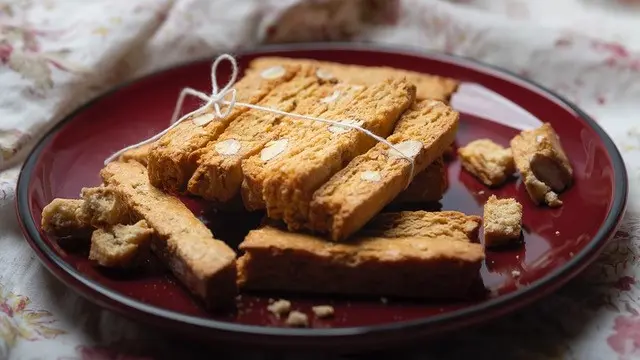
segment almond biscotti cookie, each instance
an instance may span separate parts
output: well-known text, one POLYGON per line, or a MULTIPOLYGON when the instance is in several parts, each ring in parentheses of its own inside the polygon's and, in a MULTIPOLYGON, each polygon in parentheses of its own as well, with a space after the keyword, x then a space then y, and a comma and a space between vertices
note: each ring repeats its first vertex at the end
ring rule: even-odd
POLYGON ((484 238, 486 247, 493 247, 507 244, 517 242, 520 238, 522 226, 522 205, 512 198, 499 199, 493 194, 487 201, 484 206, 484 238))
POLYGON ((333 243, 312 235, 293 233, 274 227, 268 226, 249 233, 239 248, 246 253, 238 260, 238 281, 241 289, 252 290, 351 295, 390 296, 413 298, 463 298, 468 295, 472 284, 477 280, 484 257, 484 250, 481 244, 445 236, 397 237, 356 236, 348 243, 333 243))
POLYGON ((149 165, 148 164, 148 159, 149 153, 153 146, 152 142, 151 144, 146 144, 136 148, 128 150, 121 155, 118 160, 123 162, 136 161, 140 163, 145 166, 149 165))
POLYGON ((573 171, 569 161, 560 143, 560 139, 550 124, 546 123, 539 128, 522 132, 511 140, 511 147, 515 162, 527 191, 532 200, 537 204, 545 203, 551 207, 557 207, 563 205, 557 195, 571 185, 573 171))
POLYGON ((57 198, 45 206, 42 211, 41 226, 42 230, 49 234, 63 237, 66 236, 84 236, 90 234, 91 226, 83 220, 84 216, 82 212, 84 201, 79 199, 65 199, 57 198))
MULTIPOLYGON (((197 151, 216 138, 238 117, 249 109, 237 105, 224 119, 215 119, 213 113, 208 113, 193 119, 185 120, 154 143, 148 157, 148 168, 150 181, 155 186, 170 192, 181 193, 185 191, 189 180, 197 166, 197 151)), ((237 91, 237 102, 256 104, 281 84, 288 82, 296 76, 309 71, 298 65, 292 64, 274 67, 249 74, 238 81, 234 86, 237 91)))
POLYGON ((111 227, 105 228, 99 228, 94 231, 91 238, 91 245, 89 255, 89 259, 104 267, 115 268, 127 268, 137 265, 143 260, 148 253, 148 250, 154 230, 150 228, 144 220, 131 225, 127 225, 117 224, 111 227))
POLYGON ((250 64, 250 71, 258 71, 280 64, 307 64, 312 65, 318 68, 318 75, 326 79, 335 79, 341 82, 363 85, 371 85, 389 78, 405 78, 417 87, 416 97, 418 100, 429 99, 434 99, 448 102, 451 96, 457 89, 458 85, 458 81, 453 79, 415 72, 387 67, 373 67, 353 65, 305 59, 298 59, 275 57, 263 57, 253 60, 250 64))
POLYGON ((421 172, 416 175, 409 186, 404 190, 393 200, 392 204, 409 204, 422 203, 437 202, 441 200, 448 187, 448 183, 447 168, 442 157, 440 157, 421 172))
POLYGON ((443 237, 460 240, 474 242, 478 242, 478 234, 482 219, 474 215, 469 215, 456 211, 439 211, 435 212, 423 211, 403 211, 401 212, 381 213, 374 217, 362 230, 358 232, 358 236, 374 236, 388 238, 415 237, 430 237, 434 238, 443 237))
MULTIPOLYGON (((334 174, 341 169, 355 157, 365 152, 375 144, 376 140, 354 129, 345 129, 335 125, 321 128, 310 138, 306 137, 303 141, 297 141, 302 150, 295 155, 284 157, 280 165, 269 173, 264 183, 263 194, 268 216, 274 219, 283 219, 291 230, 302 229, 308 220, 309 208, 313 193, 334 174)), ((324 114, 324 118, 357 122, 364 128, 379 136, 387 137, 391 132, 398 118, 413 103, 415 87, 403 80, 390 80, 373 86, 367 87, 352 103, 324 114)), ((290 139, 299 135, 298 131, 284 135, 290 139)))
MULTIPOLYGON (((309 221, 306 225, 311 230, 329 234, 331 239, 335 241, 344 240, 359 229, 404 190, 408 181, 412 180, 411 165, 407 160, 399 156, 396 150, 388 148, 386 144, 380 143, 364 154, 357 157, 342 170, 336 174, 313 194, 313 199, 310 206, 309 221)), ((444 103, 434 100, 425 100, 414 104, 401 118, 393 134, 387 140, 398 147, 406 154, 414 159, 414 174, 424 171, 429 164, 441 157, 446 148, 453 142, 457 130, 459 114, 444 103)))
POLYGON ((488 139, 480 139, 471 142, 465 146, 458 149, 458 152, 463 168, 479 179, 487 186, 497 186, 503 184, 515 171, 515 166, 511 150, 501 146, 488 139))
POLYGON ((203 300, 208 307, 215 308, 232 305, 237 292, 236 283, 235 252, 223 242, 214 238, 210 231, 180 200, 161 191, 150 184, 146 169, 138 162, 111 162, 100 173, 105 184, 119 192, 136 218, 145 221, 155 232, 151 245, 152 251, 169 267, 172 272, 190 291, 203 300))

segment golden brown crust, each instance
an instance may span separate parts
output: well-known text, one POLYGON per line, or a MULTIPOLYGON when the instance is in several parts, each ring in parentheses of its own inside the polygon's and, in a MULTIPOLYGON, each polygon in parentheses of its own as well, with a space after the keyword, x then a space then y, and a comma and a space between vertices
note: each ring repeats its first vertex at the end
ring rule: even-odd
POLYGON ((146 144, 136 148, 129 150, 125 152, 120 156, 118 160, 123 162, 136 161, 140 163, 145 166, 147 166, 149 153, 153 145, 153 143, 149 144, 146 144))
POLYGON ((371 236, 387 238, 416 237, 425 237, 436 238, 443 237, 460 240, 474 242, 478 242, 478 233, 482 221, 480 217, 472 215, 467 215, 457 211, 441 211, 437 212, 419 211, 402 211, 404 212, 384 213, 379 214, 370 221, 358 234, 360 236, 371 236))
POLYGON ((57 198, 44 207, 42 211, 41 228, 47 233, 62 237, 67 236, 75 236, 80 237, 89 235, 91 230, 90 226, 82 220, 83 216, 82 211, 84 201, 77 199, 63 199, 57 198))
MULTIPOLYGON (((249 110, 245 107, 236 106, 229 115, 221 119, 214 119, 203 126, 198 125, 192 120, 186 120, 174 128, 153 144, 148 157, 148 167, 150 180, 153 185, 167 191, 181 193, 185 191, 189 180, 197 168, 198 156, 197 150, 201 149, 208 143, 216 139, 227 127, 233 121, 240 115, 249 110)), ((237 101, 254 104, 258 102, 269 94, 275 87, 290 80, 303 70, 299 65, 292 64, 282 66, 283 71, 278 77, 265 79, 258 71, 241 78, 234 86, 238 93, 237 101)), ((213 115, 209 113, 197 118, 202 119, 206 118, 211 119, 213 115)))
POLYGON ((142 220, 132 225, 124 225, 118 224, 108 228, 99 228, 94 231, 91 238, 91 246, 89 255, 89 259, 94 261, 101 266, 113 268, 126 268, 136 266, 143 260, 147 258, 150 242, 154 231, 147 225, 146 221, 142 220))
POLYGON ((558 136, 550 124, 546 123, 536 129, 522 132, 511 140, 511 146, 515 162, 530 197, 537 204, 545 203, 552 207, 562 206, 562 202, 558 199, 557 194, 571 185, 573 171, 568 159, 562 147, 558 136))
POLYGON ((453 79, 415 72, 387 67, 371 67, 354 65, 350 65, 306 59, 295 59, 276 57, 262 57, 254 60, 250 63, 250 71, 257 71, 278 64, 301 63, 316 66, 322 71, 324 76, 330 76, 335 77, 338 81, 361 85, 371 85, 388 78, 405 78, 410 82, 416 85, 417 89, 416 96, 417 100, 434 99, 448 102, 451 96, 458 88, 458 81, 453 79))
POLYGON ((235 252, 221 241, 214 239, 208 228, 194 216, 188 208, 178 199, 164 193, 150 184, 145 167, 135 162, 124 163, 112 162, 103 169, 100 175, 107 186, 111 186, 122 195, 131 210, 137 218, 144 219, 155 232, 151 246, 154 252, 171 270, 176 277, 192 292, 205 301, 208 306, 213 308, 231 305, 237 292, 235 281, 235 252))
MULTIPOLYGON (((310 206, 309 221, 306 225, 312 230, 329 234, 333 241, 342 241, 359 229, 405 189, 412 166, 407 160, 396 155, 395 150, 387 148, 385 144, 380 143, 364 154, 357 157, 315 192, 310 206)), ((392 135, 388 137, 388 141, 414 156, 414 174, 424 171, 428 165, 439 159, 455 138, 458 124, 459 114, 442 102, 434 100, 425 100, 414 104, 401 118, 392 135)))
POLYGON ((458 149, 458 152, 463 168, 469 172, 488 186, 497 186, 503 184, 515 171, 515 166, 511 150, 501 146, 488 139, 479 139, 473 141, 465 146, 458 149))
POLYGON ((484 248, 479 244, 448 237, 401 237, 397 238, 359 237, 348 243, 332 243, 312 235, 292 233, 273 227, 267 227, 250 232, 240 247, 246 253, 238 260, 239 284, 241 288, 249 290, 276 290, 311 293, 411 297, 416 298, 458 298, 466 296, 471 285, 477 278, 484 256, 484 248))
POLYGON ((393 200, 392 204, 403 204, 422 203, 437 202, 441 200, 445 193, 448 187, 448 181, 447 168, 442 157, 441 157, 428 166, 426 169, 416 175, 409 186, 404 190, 393 200))
POLYGON ((499 199, 493 194, 487 201, 484 206, 484 232, 485 246, 488 247, 498 246, 514 242, 520 239, 522 223, 522 205, 512 198, 499 199))

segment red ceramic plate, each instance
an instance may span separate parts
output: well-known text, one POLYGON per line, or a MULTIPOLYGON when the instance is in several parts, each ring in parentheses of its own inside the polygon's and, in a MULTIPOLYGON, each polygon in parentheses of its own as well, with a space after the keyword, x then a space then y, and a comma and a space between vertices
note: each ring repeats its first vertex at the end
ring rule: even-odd
MULTIPOLYGON (((114 151, 154 134, 167 126, 179 91, 186 86, 209 91, 210 60, 199 61, 157 73, 119 87, 73 113, 45 136, 26 160, 18 185, 17 209, 27 239, 46 267, 61 280, 87 298, 124 315, 206 339, 231 340, 255 345, 306 346, 358 349, 397 344, 469 325, 505 314, 553 291, 580 271, 593 260, 613 233, 624 211, 627 193, 627 175, 619 153, 611 140, 595 122, 574 106, 536 85, 510 74, 470 60, 444 55, 353 44, 324 44, 264 48, 242 54, 238 59, 241 67, 256 56, 269 55, 310 58, 365 65, 381 65, 420 71, 460 79, 464 84, 452 103, 461 113, 461 124, 457 140, 460 145, 484 136, 505 145, 518 131, 487 119, 503 119, 518 124, 543 120, 553 124, 575 169, 575 185, 561 196, 565 206, 554 209, 533 206, 522 185, 515 180, 496 190, 486 188, 461 169, 457 159, 449 163, 450 186, 441 207, 481 215, 483 202, 492 194, 516 197, 524 206, 524 246, 500 252, 488 252, 481 274, 486 290, 473 300, 461 303, 410 302, 375 299, 314 298, 286 294, 296 308, 308 313, 313 304, 332 304, 337 312, 333 320, 313 320, 310 329, 288 328, 265 309, 269 299, 283 294, 242 295, 235 313, 209 314, 160 266, 154 263, 137 273, 117 273, 100 270, 90 264, 85 254, 65 252, 39 229, 42 208, 55 197, 77 197, 82 186, 98 185, 103 160, 114 151)), ((197 199, 185 199, 194 212, 210 225, 216 237, 236 245, 251 226, 256 226, 259 216, 213 214, 197 199)))

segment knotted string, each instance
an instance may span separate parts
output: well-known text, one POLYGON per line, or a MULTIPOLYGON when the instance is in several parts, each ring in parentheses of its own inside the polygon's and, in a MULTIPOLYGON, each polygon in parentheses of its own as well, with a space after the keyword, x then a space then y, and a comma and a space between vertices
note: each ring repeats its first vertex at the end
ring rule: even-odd
MULTIPOLYGON (((340 127, 359 131, 394 150, 404 159, 409 161, 411 170, 407 185, 411 183, 415 166, 413 157, 407 155, 384 138, 358 125, 287 112, 272 108, 236 101, 236 89, 232 88, 237 79, 238 67, 235 58, 228 54, 222 54, 212 64, 211 73, 212 91, 209 95, 191 88, 182 89, 172 116, 170 126, 159 133, 147 139, 119 150, 104 161, 105 166, 119 157, 125 152, 154 142, 184 121, 193 117, 195 122, 197 117, 211 112, 214 118, 220 119, 228 116, 235 106, 239 106, 294 118, 325 123, 340 127), (203 106, 182 116, 176 120, 182 108, 183 102, 186 95, 195 96, 206 102, 203 106), (224 87, 218 89, 217 76, 217 68, 223 60, 229 61, 232 68, 231 77, 224 87), (226 105, 226 109, 222 110, 222 105, 226 105), (225 99, 231 94, 230 100, 225 99)), ((210 121, 200 122, 196 125, 203 126, 210 121)))

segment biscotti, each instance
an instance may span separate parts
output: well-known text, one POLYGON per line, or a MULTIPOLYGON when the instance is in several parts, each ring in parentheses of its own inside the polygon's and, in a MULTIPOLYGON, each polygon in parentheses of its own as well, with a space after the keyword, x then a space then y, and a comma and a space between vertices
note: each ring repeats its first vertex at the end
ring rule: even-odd
POLYGON ((246 253, 238 260, 238 281, 241 289, 252 290, 351 295, 388 296, 415 298, 463 298, 469 294, 469 289, 478 277, 484 257, 483 245, 461 239, 444 236, 428 237, 400 237, 390 238, 370 236, 355 237, 347 243, 333 243, 312 235, 293 233, 274 227, 268 226, 249 233, 239 248, 246 253))
POLYGON ((490 247, 498 246, 516 242, 520 239, 522 224, 522 205, 512 198, 503 199, 499 199, 492 194, 484 205, 484 234, 485 246, 490 247))
MULTIPOLYGON (((215 139, 240 115, 249 110, 245 107, 237 106, 225 117, 220 119, 215 118, 211 110, 203 115, 184 121, 172 129, 154 143, 148 156, 148 167, 150 182, 155 186, 169 192, 182 193, 186 191, 188 182, 196 169, 198 160, 197 151, 215 139)), ((292 64, 247 75, 238 81, 234 86, 237 91, 237 102, 256 104, 270 93, 276 87, 289 81, 304 70, 298 65, 292 64)))
POLYGON ((386 213, 381 213, 374 217, 362 230, 357 233, 361 236, 372 236, 388 238, 413 237, 427 237, 436 238, 443 237, 460 240, 474 242, 479 242, 478 237, 479 229, 482 223, 482 219, 474 215, 469 215, 456 211, 442 211, 432 212, 419 210, 421 211, 406 211, 386 213))
POLYGON ((553 208, 563 205, 557 195, 571 185, 573 171, 568 159, 560 143, 560 139, 550 124, 546 123, 539 128, 522 132, 511 140, 511 147, 516 165, 528 193, 532 200, 537 204, 545 203, 553 208))
POLYGON ((57 198, 44 207, 42 211, 41 228, 47 233, 62 237, 67 236, 75 236, 80 237, 90 234, 91 228, 88 224, 83 221, 83 216, 82 212, 84 201, 77 199, 63 199, 57 198))
MULTIPOLYGON (((356 156, 366 151, 375 144, 375 140, 357 130, 345 128, 339 126, 314 122, 314 124, 286 128, 276 141, 285 141, 286 145, 280 155, 266 161, 258 156, 254 156, 243 163, 245 179, 262 191, 263 198, 266 204, 268 216, 275 219, 284 219, 290 229, 301 229, 306 220, 312 193, 356 156)), ((322 114, 323 118, 336 121, 340 120, 355 123, 379 136, 389 136, 399 116, 413 101, 416 87, 403 80, 389 80, 372 86, 364 86, 362 92, 342 105, 336 105, 333 109, 322 114)), ((341 102, 340 96, 332 101, 341 102)))
POLYGON ((503 147, 488 139, 480 139, 471 142, 458 150, 459 157, 463 168, 469 172, 488 186, 497 186, 503 184, 515 171, 515 166, 511 150, 503 147))
POLYGON ((341 82, 363 85, 371 85, 389 78, 395 78, 399 79, 404 78, 417 86, 416 98, 419 100, 434 99, 448 102, 451 96, 457 89, 458 85, 458 81, 453 79, 405 70, 387 67, 375 67, 352 65, 306 59, 297 59, 277 57, 263 57, 255 59, 251 62, 249 71, 259 71, 280 64, 306 64, 316 66, 318 75, 329 80, 334 79, 341 82))
POLYGON ((102 186, 91 188, 83 188, 81 191, 81 197, 83 200, 82 210, 79 217, 81 221, 95 227, 106 227, 118 224, 131 224, 133 220, 128 207, 121 195, 114 188, 102 186))
POLYGON ((91 238, 91 245, 89 255, 89 259, 104 267, 115 268, 125 268, 132 267, 141 263, 147 256, 149 252, 149 246, 154 230, 150 228, 144 220, 131 225, 125 225, 119 224, 106 228, 99 228, 94 231, 91 238))
POLYGON ((203 300, 208 307, 215 308, 232 305, 237 292, 236 283, 235 252, 221 241, 214 239, 209 229, 193 215, 191 211, 178 199, 161 191, 150 184, 146 169, 138 162, 112 162, 103 169, 100 174, 105 184, 119 192, 134 215, 140 220, 145 220, 154 231, 151 247, 152 251, 168 266, 173 273, 190 291, 203 300))
POLYGON ((404 190, 393 200, 392 204, 405 204, 426 203, 437 202, 441 200, 448 187, 448 181, 447 168, 442 157, 440 157, 426 168, 426 169, 416 175, 409 186, 404 190))
POLYGON ((344 240, 359 229, 403 191, 414 175, 422 171, 435 160, 441 157, 446 148, 454 141, 458 124, 459 114, 444 103, 434 100, 425 100, 414 104, 401 118, 393 133, 387 140, 415 161, 412 175, 411 170, 411 163, 385 144, 380 143, 364 154, 357 157, 315 192, 310 207, 308 228, 315 231, 328 234, 333 241, 344 240))
POLYGON ((145 166, 149 165, 148 164, 148 157, 151 150, 153 146, 153 142, 149 144, 146 144, 129 150, 125 152, 120 156, 118 160, 122 162, 136 161, 140 163, 145 166))

